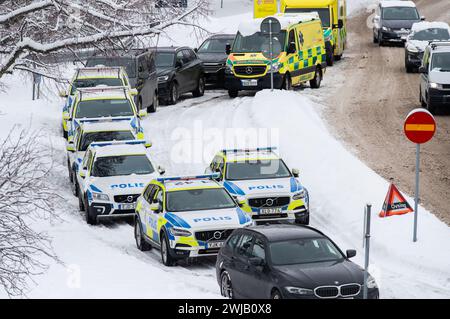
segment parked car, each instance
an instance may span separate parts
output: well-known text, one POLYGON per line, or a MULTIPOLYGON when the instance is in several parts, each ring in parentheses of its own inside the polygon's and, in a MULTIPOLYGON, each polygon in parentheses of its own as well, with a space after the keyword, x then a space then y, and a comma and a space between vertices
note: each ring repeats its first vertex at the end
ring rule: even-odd
POLYGON ((415 23, 425 19, 425 17, 419 15, 415 3, 411 1, 383 0, 379 4, 376 10, 376 13, 373 19, 373 42, 377 43, 381 46, 388 42, 405 42, 411 31, 412 25, 415 23))
POLYGON ((138 94, 135 98, 135 102, 139 110, 146 108, 149 113, 156 112, 158 105, 158 90, 156 69, 155 60, 155 55, 151 50, 137 49, 126 53, 119 51, 113 53, 116 55, 107 56, 101 55, 88 58, 86 64, 88 66, 95 66, 99 65, 112 66, 120 66, 125 67, 127 73, 130 80, 130 87, 138 89, 138 94))
POLYGON ((226 48, 232 46, 235 36, 236 35, 230 34, 218 34, 210 37, 203 42, 199 48, 195 50, 198 56, 203 63, 205 70, 205 79, 207 84, 213 84, 222 87, 224 83, 224 73, 227 59, 228 55, 226 52, 226 48))
MULTIPOLYGON (((349 260, 356 255, 356 250, 347 250, 345 255, 334 242, 320 231, 308 226, 278 224, 243 228, 235 230, 229 237, 224 246, 219 252, 216 264, 216 276, 223 296, 231 298, 279 299, 284 298, 288 299, 313 298, 325 299, 338 298, 362 298, 364 281, 364 269, 349 260)), ((377 299, 380 295, 374 278, 369 275, 366 283, 368 288, 368 298, 377 299)))
POLYGON ((199 97, 204 95, 205 86, 204 69, 202 62, 197 56, 193 49, 186 47, 160 47, 152 49, 156 52, 156 61, 159 97, 161 101, 167 104, 176 104, 181 94, 192 92, 194 97, 199 97))
POLYGON ((405 45, 405 68, 408 73, 412 72, 420 67, 422 62, 424 50, 431 41, 450 41, 450 28, 448 24, 444 22, 424 22, 415 23, 412 27, 412 32, 407 38, 405 45))
POLYGON ((432 42, 425 50, 422 65, 418 70, 421 74, 420 87, 420 101, 423 107, 426 107, 431 113, 435 113, 438 107, 450 107, 450 41, 446 42, 432 42))

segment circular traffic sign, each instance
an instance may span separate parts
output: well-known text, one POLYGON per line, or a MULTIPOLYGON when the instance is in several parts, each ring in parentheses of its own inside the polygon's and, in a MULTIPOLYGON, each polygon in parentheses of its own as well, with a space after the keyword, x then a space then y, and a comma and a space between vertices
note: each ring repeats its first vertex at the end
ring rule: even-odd
POLYGON ((278 19, 271 17, 269 17, 264 19, 261 23, 260 29, 262 34, 270 36, 270 34, 274 35, 280 33, 281 29, 281 25, 278 19))
POLYGON ((404 131, 407 138, 414 143, 418 144, 422 144, 427 142, 434 136, 436 129, 436 123, 434 118, 432 114, 426 110, 422 109, 415 109, 409 113, 405 120, 404 125, 404 131))

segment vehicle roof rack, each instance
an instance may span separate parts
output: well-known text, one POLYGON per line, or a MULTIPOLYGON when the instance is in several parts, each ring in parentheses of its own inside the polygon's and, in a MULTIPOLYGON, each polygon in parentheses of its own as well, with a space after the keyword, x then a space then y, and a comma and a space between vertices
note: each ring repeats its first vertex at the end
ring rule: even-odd
POLYGON ((211 180, 219 178, 220 174, 218 173, 211 173, 213 174, 194 175, 188 176, 168 177, 160 177, 156 179, 159 182, 163 183, 167 181, 176 181, 195 180, 202 180, 207 179, 211 180))
POLYGON ((230 153, 247 153, 251 152, 268 151, 272 151, 277 150, 277 147, 257 147, 259 148, 237 149, 224 149, 221 151, 225 154, 230 153))
POLYGON ((117 90, 115 91, 121 90, 126 96, 127 89, 129 88, 122 86, 95 86, 97 87, 79 88, 75 89, 79 92, 80 99, 81 101, 83 97, 83 93, 94 93, 99 92, 112 91, 117 90))
POLYGON ((443 41, 429 41, 429 46, 430 44, 432 49, 436 49, 437 47, 446 46, 450 46, 450 41, 446 40, 441 40, 443 41))

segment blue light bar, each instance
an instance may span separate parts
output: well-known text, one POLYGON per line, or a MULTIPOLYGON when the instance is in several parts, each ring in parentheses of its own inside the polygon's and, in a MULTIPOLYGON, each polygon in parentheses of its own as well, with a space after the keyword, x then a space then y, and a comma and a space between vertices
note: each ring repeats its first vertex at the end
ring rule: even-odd
POLYGON ((248 149, 223 149, 222 152, 226 154, 226 153, 230 153, 249 152, 269 151, 273 151, 277 149, 277 147, 258 147, 260 148, 248 149))
POLYGON ((138 145, 142 144, 144 145, 148 142, 145 140, 125 140, 121 141, 112 141, 98 142, 94 142, 90 144, 90 146, 95 147, 101 147, 115 145, 138 145))
POLYGON ((168 177, 160 177, 156 179, 158 182, 162 182, 163 183, 167 181, 176 181, 191 180, 210 179, 215 179, 220 177, 220 174, 218 173, 213 173, 211 174, 196 175, 190 176, 168 177))

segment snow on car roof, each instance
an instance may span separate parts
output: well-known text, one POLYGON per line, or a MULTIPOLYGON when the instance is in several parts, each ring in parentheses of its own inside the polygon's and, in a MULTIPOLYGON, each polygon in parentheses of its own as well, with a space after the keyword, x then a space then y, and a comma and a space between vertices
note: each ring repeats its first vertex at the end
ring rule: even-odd
POLYGON ((97 86, 90 88, 81 88, 77 89, 78 93, 81 97, 81 100, 94 99, 94 98, 113 99, 125 99, 128 97, 126 93, 127 89, 128 88, 122 87, 97 86))
POLYGON ((223 187, 219 185, 216 181, 209 179, 190 179, 186 180, 173 180, 165 181, 164 184, 166 188, 167 191, 173 191, 189 189, 210 188, 219 188, 223 187))
MULTIPOLYGON (((282 30, 287 28, 289 25, 302 22, 306 22, 320 19, 318 13, 312 12, 313 13, 308 13, 278 14, 270 17, 277 19, 280 23, 282 30)), ((255 33, 260 31, 261 27, 261 22, 266 18, 258 18, 256 19, 242 21, 239 25, 238 30, 243 36, 249 36, 255 33)))
POLYGON ((82 68, 78 69, 77 74, 77 78, 92 78, 99 77, 114 78, 118 78, 121 70, 121 67, 84 67, 86 68, 82 68))
POLYGON ((89 122, 83 123, 82 126, 84 132, 88 132, 109 131, 132 131, 131 125, 130 124, 128 120, 126 121, 111 121, 89 122))
POLYGON ((450 27, 447 23, 443 22, 439 22, 435 21, 435 22, 422 21, 420 22, 414 23, 412 26, 412 32, 417 32, 429 29, 446 29, 450 31, 450 27))
POLYGON ((148 151, 144 144, 133 145, 125 144, 116 144, 118 145, 98 146, 93 146, 96 151, 96 157, 120 156, 125 155, 145 155, 149 156, 148 151))
POLYGON ((379 2, 382 7, 416 7, 415 3, 411 1, 392 0, 383 0, 379 2))
POLYGON ((250 160, 264 160, 279 159, 279 158, 274 152, 270 151, 251 151, 247 152, 239 152, 233 153, 235 152, 228 153, 226 154, 228 163, 229 162, 243 161, 250 160))

